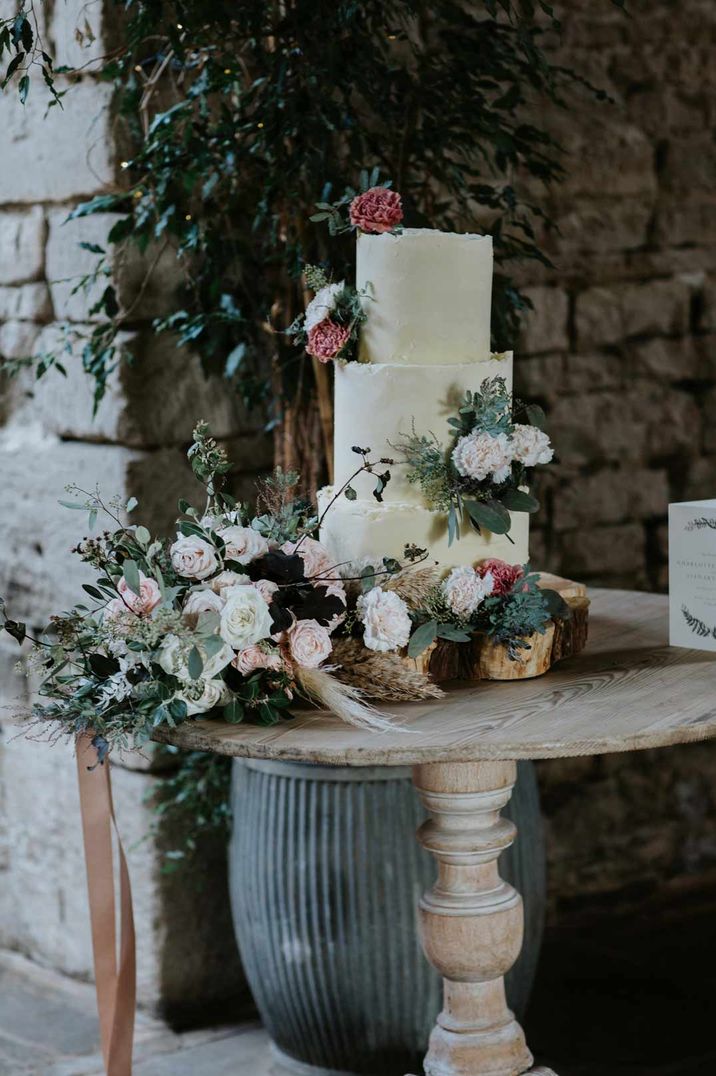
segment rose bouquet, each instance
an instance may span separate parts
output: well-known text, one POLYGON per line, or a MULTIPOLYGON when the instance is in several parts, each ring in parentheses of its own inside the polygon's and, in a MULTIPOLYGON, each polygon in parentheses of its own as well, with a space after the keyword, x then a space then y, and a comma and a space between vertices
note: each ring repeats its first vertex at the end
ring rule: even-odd
MULTIPOLYGON (((414 660, 437 639, 466 644, 479 634, 507 643, 516 658, 527 636, 543 631, 552 616, 566 614, 558 596, 540 588, 528 570, 498 561, 453 569, 446 577, 424 551, 406 542, 404 562, 387 557, 378 563, 338 564, 316 537, 322 520, 295 493, 297 476, 278 473, 260 485, 256 511, 238 503, 221 488, 230 464, 202 422, 197 425, 189 455, 195 474, 206 486, 207 498, 202 512, 181 500, 176 537, 166 541, 153 537, 145 526, 124 522, 136 509, 136 501, 124 505, 70 486, 76 497, 65 505, 88 510, 91 530, 103 513, 113 526, 80 542, 75 552, 97 572, 93 583, 84 584, 86 600, 53 620, 40 638, 30 638, 25 625, 4 617, 3 627, 20 642, 33 643, 32 667, 40 674, 40 701, 33 710, 37 720, 53 722, 70 735, 91 732, 101 758, 112 745, 142 745, 159 725, 173 725, 205 713, 236 723, 247 719, 269 725, 290 716, 290 707, 306 702, 325 707, 351 723, 382 729, 388 721, 367 699, 402 700, 438 697, 443 691, 414 660)), ((370 460, 367 450, 359 450, 362 471, 377 477, 376 498, 391 476, 370 460)))

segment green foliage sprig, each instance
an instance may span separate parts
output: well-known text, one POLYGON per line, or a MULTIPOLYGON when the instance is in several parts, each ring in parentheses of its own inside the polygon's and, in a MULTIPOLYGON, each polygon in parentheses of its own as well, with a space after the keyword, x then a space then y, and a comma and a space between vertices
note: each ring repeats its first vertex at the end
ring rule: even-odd
MULTIPOLYGON (((546 33, 559 33, 559 22, 549 4, 488 0, 465 6, 452 0, 430 3, 339 0, 328 6, 297 0, 282 5, 195 0, 115 0, 123 10, 122 43, 101 65, 101 76, 115 87, 115 101, 129 148, 118 186, 81 206, 73 216, 108 213, 120 215, 97 252, 100 274, 127 248, 147 254, 150 278, 163 252, 174 252, 183 277, 172 314, 155 320, 155 330, 196 351, 206 369, 223 374, 251 404, 266 404, 280 421, 284 404, 311 395, 311 373, 285 337, 267 332, 267 323, 289 325, 302 307, 301 265, 321 262, 326 254, 319 230, 304 227, 317 199, 331 207, 364 161, 392 178, 415 225, 457 230, 475 229, 477 213, 493 236, 497 264, 492 321, 495 347, 501 350, 513 341, 519 316, 529 302, 510 281, 511 264, 519 258, 547 262, 534 230, 545 221, 540 205, 521 196, 519 176, 550 184, 564 176, 560 146, 534 118, 533 100, 543 97, 568 105, 585 79, 550 60, 542 45, 546 33)), ((101 322, 79 341, 83 364, 101 398, 111 369, 128 357, 120 331, 132 325, 132 310, 123 309, 110 277, 95 310, 101 322)), ((29 55, 33 0, 23 0, 17 20, 0 20, 5 49, 22 58, 10 76, 17 78, 29 55)), ((336 271, 345 277, 354 257, 349 233, 339 234, 336 271)), ((51 93, 62 96, 67 86, 54 81, 49 55, 40 55, 51 93)), ((50 369, 53 356, 37 357, 40 370, 50 369)))
MULTIPOLYGON (((496 481, 494 477, 475 478, 461 474, 454 463, 453 452, 459 441, 474 434, 485 434, 492 438, 504 438, 508 447, 517 430, 515 417, 524 417, 528 424, 541 431, 545 416, 540 407, 526 406, 513 400, 504 378, 500 376, 483 380, 479 391, 467 391, 456 414, 447 419, 451 437, 445 448, 434 434, 419 433, 415 430, 401 438, 396 446, 407 466, 406 479, 420 488, 429 507, 447 514, 449 544, 460 537, 462 523, 465 519, 475 528, 509 536, 512 512, 537 512, 540 503, 524 487, 529 484, 530 467, 513 454, 505 476, 496 481)), ((544 435, 545 454, 551 456, 548 439, 544 435)))

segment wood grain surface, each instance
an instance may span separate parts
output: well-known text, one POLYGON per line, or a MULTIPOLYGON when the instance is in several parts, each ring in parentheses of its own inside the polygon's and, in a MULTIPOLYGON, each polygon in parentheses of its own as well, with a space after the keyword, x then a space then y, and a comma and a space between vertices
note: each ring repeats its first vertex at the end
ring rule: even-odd
POLYGON ((222 754, 357 766, 496 759, 545 758, 596 754, 663 746, 716 737, 716 654, 667 646, 668 601, 665 596, 613 590, 593 590, 587 650, 559 664, 542 678, 510 682, 482 682, 454 687, 444 700, 386 706, 397 727, 381 734, 352 728, 325 711, 302 709, 293 720, 268 728, 247 724, 233 725, 211 720, 188 721, 177 729, 158 728, 154 738, 186 748, 215 751, 222 754))

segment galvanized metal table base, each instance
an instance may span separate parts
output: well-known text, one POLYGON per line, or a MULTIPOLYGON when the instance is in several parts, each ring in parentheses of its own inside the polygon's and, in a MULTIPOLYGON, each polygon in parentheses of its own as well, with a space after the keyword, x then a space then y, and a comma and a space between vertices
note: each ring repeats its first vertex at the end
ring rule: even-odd
POLYGON ((227 754, 358 766, 413 764, 414 781, 430 817, 419 832, 419 839, 438 861, 438 880, 420 902, 421 933, 426 955, 444 978, 444 1005, 431 1036, 425 1067, 426 1076, 554 1076, 550 1069, 535 1069, 522 1030, 505 1001, 504 976, 521 950, 523 921, 520 895, 500 878, 496 860, 515 837, 514 826, 499 814, 509 800, 515 777, 515 759, 577 756, 666 746, 716 737, 716 654, 668 647, 667 600, 661 596, 617 591, 594 591, 588 651, 557 666, 544 679, 459 687, 443 700, 395 707, 403 726, 380 734, 346 727, 333 714, 310 711, 290 724, 267 729, 205 721, 187 722, 176 730, 158 729, 157 736, 183 747, 227 754))

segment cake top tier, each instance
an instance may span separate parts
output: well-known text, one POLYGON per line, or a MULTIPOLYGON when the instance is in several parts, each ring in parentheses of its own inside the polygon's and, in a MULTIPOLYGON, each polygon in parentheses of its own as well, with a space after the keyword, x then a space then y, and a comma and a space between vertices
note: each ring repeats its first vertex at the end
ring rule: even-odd
POLYGON ((360 359, 364 362, 421 365, 440 365, 484 361, 490 354, 490 317, 493 259, 491 236, 408 228, 397 234, 359 234, 357 242, 357 288, 368 291, 372 297, 366 301, 367 321, 361 333, 360 359))

